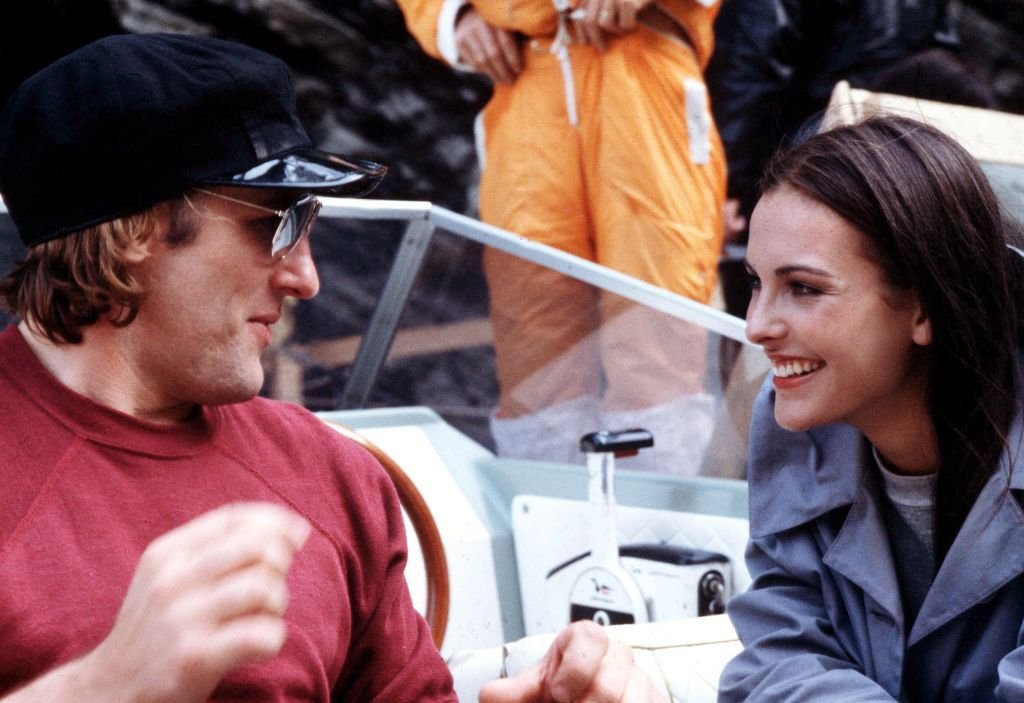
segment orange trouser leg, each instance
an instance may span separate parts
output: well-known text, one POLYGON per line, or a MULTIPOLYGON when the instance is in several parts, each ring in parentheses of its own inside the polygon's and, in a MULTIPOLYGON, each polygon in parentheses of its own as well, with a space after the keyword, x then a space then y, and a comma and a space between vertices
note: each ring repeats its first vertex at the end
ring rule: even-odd
MULTIPOLYGON (((689 51, 644 29, 615 41, 603 55, 586 46, 571 47, 580 120, 578 129, 568 124, 561 70, 553 55, 526 50, 527 68, 513 86, 498 86, 484 114, 485 159, 479 195, 483 220, 706 303, 714 287, 716 266, 721 244, 721 206, 724 195, 724 155, 709 119, 700 134, 694 132, 693 93, 686 90, 685 78, 700 86, 700 74, 689 51), (707 146, 695 161, 691 145, 707 146)), ((491 250, 485 254, 485 269, 490 289, 501 398, 498 417, 519 416, 584 394, 597 395, 604 388, 606 407, 613 410, 648 407, 702 389, 706 340, 701 330, 607 294, 599 299, 589 286, 491 250)))
MULTIPOLYGON (((594 254, 584 197, 578 135, 568 122, 560 68, 553 55, 526 49, 527 68, 513 86, 498 86, 484 113, 484 162, 480 190, 480 210, 483 221, 591 260, 594 254)), ((516 417, 584 395, 598 396, 601 383, 600 360, 597 347, 597 293, 591 286, 490 248, 484 253, 484 269, 489 288, 500 394, 498 417, 516 417)))
MULTIPOLYGON (((690 50, 644 28, 616 41, 602 57, 599 84, 587 84, 581 94, 581 122, 589 211, 593 217, 597 262, 698 301, 707 302, 713 292, 721 246, 721 216, 725 192, 725 156, 711 120, 699 68, 690 50)), ((604 406, 612 410, 648 407, 664 403, 680 395, 701 392, 706 367, 708 335, 698 327, 636 305, 618 296, 604 295, 601 304, 601 354, 607 381, 604 406)))

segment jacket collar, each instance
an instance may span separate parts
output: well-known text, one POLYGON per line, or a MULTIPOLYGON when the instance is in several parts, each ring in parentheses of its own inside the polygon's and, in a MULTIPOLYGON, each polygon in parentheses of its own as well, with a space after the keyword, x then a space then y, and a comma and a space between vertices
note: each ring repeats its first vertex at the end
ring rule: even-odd
MULTIPOLYGON (((769 374, 755 400, 750 431, 747 468, 750 502, 750 533, 752 538, 760 538, 804 524, 838 508, 852 505, 864 480, 866 468, 871 466, 870 446, 859 431, 847 425, 827 425, 803 432, 791 432, 780 427, 774 419, 775 392, 769 374)), ((1007 448, 984 491, 1024 490, 1024 421, 1019 407, 1009 429, 1007 448)))
MULTIPOLYGON (((878 487, 867 473, 873 462, 867 440, 854 428, 843 425, 824 426, 805 432, 790 432, 779 427, 774 418, 775 393, 769 376, 755 402, 750 439, 748 469, 751 537, 757 539, 805 524, 837 508, 849 507, 851 511, 825 559, 830 566, 856 583, 890 613, 903 621, 894 569, 865 558, 867 545, 874 545, 871 559, 892 559, 881 515, 877 514, 878 487)), ((907 642, 910 646, 987 597, 1024 572, 1024 550, 1006 550, 1005 545, 1024 543, 1024 513, 1011 491, 1024 491, 1024 418, 1020 406, 1008 430, 1006 449, 970 512, 923 603, 907 642)))
POLYGON ((827 425, 803 432, 792 432, 779 427, 774 418, 775 392, 769 375, 755 400, 749 440, 747 471, 750 501, 750 532, 752 538, 760 538, 809 522, 834 509, 852 504, 863 480, 865 464, 870 457, 867 441, 856 429, 845 425, 827 425))

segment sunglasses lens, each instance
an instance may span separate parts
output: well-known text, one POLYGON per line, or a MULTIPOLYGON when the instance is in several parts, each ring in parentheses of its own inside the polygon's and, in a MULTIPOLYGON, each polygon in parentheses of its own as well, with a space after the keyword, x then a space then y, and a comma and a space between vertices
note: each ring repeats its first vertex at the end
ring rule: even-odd
POLYGON ((288 255, 308 232, 311 228, 321 207, 321 202, 314 196, 305 196, 287 209, 272 242, 272 256, 276 261, 288 255))

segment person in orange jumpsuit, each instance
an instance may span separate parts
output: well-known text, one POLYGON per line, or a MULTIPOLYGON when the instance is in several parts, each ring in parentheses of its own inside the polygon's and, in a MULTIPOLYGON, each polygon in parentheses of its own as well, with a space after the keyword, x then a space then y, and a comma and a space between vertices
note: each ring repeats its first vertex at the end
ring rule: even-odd
MULTIPOLYGON (((725 174, 724 154, 710 112, 702 72, 711 56, 717 0, 586 0, 574 7, 565 0, 399 0, 408 26, 426 52, 455 66, 486 74, 494 80, 494 93, 477 122, 481 169, 479 204, 481 220, 705 303, 713 293, 721 248, 725 174)), ((490 426, 500 455, 579 462, 578 439, 584 432, 641 425, 655 433, 655 449, 643 462, 657 470, 695 474, 711 431, 714 400, 704 389, 706 337, 691 326, 504 253, 488 249, 483 261, 490 291, 501 401, 490 426)))

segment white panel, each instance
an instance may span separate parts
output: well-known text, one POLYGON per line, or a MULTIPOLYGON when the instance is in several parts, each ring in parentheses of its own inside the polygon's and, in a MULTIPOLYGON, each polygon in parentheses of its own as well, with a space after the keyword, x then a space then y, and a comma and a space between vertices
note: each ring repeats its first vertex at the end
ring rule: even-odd
MULTIPOLYGON (((537 496, 519 495, 513 501, 512 514, 513 530, 522 599, 525 632, 528 636, 556 631, 568 621, 568 580, 555 578, 549 581, 546 577, 551 569, 589 550, 591 507, 589 502, 537 496)), ((751 583, 743 558, 749 532, 748 522, 741 519, 619 505, 616 509, 619 544, 644 543, 660 543, 706 550, 723 554, 732 562, 732 592, 744 591, 751 583)))

